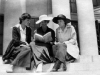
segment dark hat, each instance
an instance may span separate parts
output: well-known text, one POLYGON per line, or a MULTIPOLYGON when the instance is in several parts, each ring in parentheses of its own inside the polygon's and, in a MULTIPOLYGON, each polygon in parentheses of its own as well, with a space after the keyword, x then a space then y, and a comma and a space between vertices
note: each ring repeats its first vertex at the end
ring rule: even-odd
POLYGON ((72 21, 70 19, 66 18, 67 17, 62 14, 61 14, 59 15, 58 16, 53 18, 52 21, 57 24, 58 24, 58 20, 61 19, 68 23, 72 21))

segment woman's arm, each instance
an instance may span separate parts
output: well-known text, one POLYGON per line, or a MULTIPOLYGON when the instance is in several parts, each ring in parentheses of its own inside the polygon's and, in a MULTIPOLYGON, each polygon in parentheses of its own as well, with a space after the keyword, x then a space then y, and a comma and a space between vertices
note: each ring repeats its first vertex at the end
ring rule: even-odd
POLYGON ((71 43, 72 44, 76 44, 76 32, 73 26, 71 26, 71 37, 68 41, 64 41, 65 44, 71 43))

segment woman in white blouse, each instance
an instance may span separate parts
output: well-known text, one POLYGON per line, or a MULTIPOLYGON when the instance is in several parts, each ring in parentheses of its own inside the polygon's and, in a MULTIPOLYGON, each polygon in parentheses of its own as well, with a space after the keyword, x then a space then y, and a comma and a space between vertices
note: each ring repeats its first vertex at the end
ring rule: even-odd
POLYGON ((61 14, 59 15, 58 16, 53 18, 53 22, 59 25, 59 26, 56 30, 56 45, 53 46, 54 53, 56 60, 56 61, 52 70, 53 71, 58 71, 58 70, 60 67, 61 63, 63 63, 63 71, 66 71, 66 61, 70 61, 72 58, 73 60, 78 58, 79 54, 79 49, 77 43, 76 37, 76 33, 74 27, 72 27, 74 26, 67 24, 71 22, 71 20, 66 18, 63 14, 61 14))
POLYGON ((28 62, 29 64, 31 59, 29 59, 30 57, 30 48, 27 46, 30 44, 31 40, 31 27, 30 29, 29 24, 31 19, 31 15, 27 13, 23 13, 19 19, 19 23, 12 27, 12 39, 9 44, 2 58, 5 64, 11 64, 11 71, 9 66, 9 70, 8 68, 7 72, 10 71, 11 73, 12 69, 12 65, 16 65, 17 66, 21 65, 21 66, 24 65, 25 67, 29 67, 31 66, 27 65, 28 62), (21 62, 19 64, 19 60, 20 61, 22 60, 20 60, 19 59, 20 56, 23 61, 26 61, 22 64, 21 62))

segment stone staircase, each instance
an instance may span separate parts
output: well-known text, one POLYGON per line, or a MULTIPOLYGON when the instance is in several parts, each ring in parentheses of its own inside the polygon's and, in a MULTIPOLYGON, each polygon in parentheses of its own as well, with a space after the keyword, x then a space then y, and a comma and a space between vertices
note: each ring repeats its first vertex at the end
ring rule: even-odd
MULTIPOLYGON (((81 55, 83 56, 80 56, 79 60, 78 60, 73 63, 66 63, 67 65, 67 71, 63 72, 61 67, 61 69, 59 69, 59 72, 50 72, 50 71, 52 68, 54 64, 54 63, 43 65, 42 70, 42 72, 38 73, 34 73, 34 70, 29 70, 31 71, 26 70, 23 68, 19 67, 15 67, 14 70, 15 73, 13 74, 21 73, 19 74, 27 73, 25 74, 29 74, 33 73, 39 75, 37 74, 41 75, 39 74, 43 75, 41 74, 46 75, 44 74, 49 75, 56 75, 54 74, 61 75, 100 75, 100 56, 98 55, 94 56, 90 56, 86 55, 85 56, 81 55)), ((6 69, 9 68, 9 64, 3 64, 1 57, 0 56, 0 75, 3 75, 1 73, 6 73, 6 69)))

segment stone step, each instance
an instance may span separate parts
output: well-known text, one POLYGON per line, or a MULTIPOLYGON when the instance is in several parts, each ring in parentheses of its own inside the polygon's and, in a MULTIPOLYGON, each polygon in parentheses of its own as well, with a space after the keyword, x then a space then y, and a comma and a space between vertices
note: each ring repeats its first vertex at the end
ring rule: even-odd
POLYGON ((92 63, 93 61, 93 57, 89 55, 80 55, 77 61, 77 62, 82 63, 92 63))
MULTIPOLYGON (((9 64, 4 64, 0 65, 0 73, 5 73, 7 72, 5 71, 9 68, 9 64)), ((1 75, 2 74, 0 74, 0 75, 1 75)))
MULTIPOLYGON (((100 63, 68 63, 67 66, 67 71, 93 71, 100 70, 100 64, 99 66, 100 63)), ((48 64, 44 65, 42 70, 44 71, 42 72, 48 72, 52 70, 50 69, 52 69, 54 64, 52 63, 53 64, 48 64)), ((62 71, 62 65, 61 68, 59 71, 62 71)))
POLYGON ((75 62, 84 63, 92 63, 93 62, 100 63, 100 55, 92 55, 94 56, 88 55, 80 55, 77 61, 75 62))
MULTIPOLYGON (((96 71, 100 70, 100 64, 99 66, 100 63, 71 63, 67 64, 67 71, 65 72, 78 71, 96 71)), ((34 70, 26 70, 25 68, 19 67, 15 67, 14 70, 14 72, 19 73, 27 73, 25 72, 30 73, 34 73, 34 70)), ((50 64, 43 65, 42 70, 42 72, 50 72, 52 70, 54 63, 50 64)), ((0 66, 1 67, 0 72, 1 72, 5 73, 8 68, 9 68, 9 64, 5 65, 5 64, 1 65, 0 66)), ((59 69, 60 73, 62 70, 62 65, 61 68, 59 69)))
MULTIPOLYGON (((100 71, 80 71, 74 72, 76 71, 73 71, 69 72, 44 72, 40 73, 42 72, 38 73, 33 73, 35 75, 100 75, 100 71)), ((32 75, 32 73, 9 73, 10 74, 7 73, 0 73, 0 75, 11 75, 11 74, 14 75, 12 74, 17 75, 32 75)))
POLYGON ((94 56, 93 57, 93 62, 100 63, 100 55, 96 55, 94 56))
MULTIPOLYGON (((95 56, 86 56, 88 55, 84 56, 83 55, 81 56, 80 57, 76 62, 72 63, 66 63, 67 65, 67 71, 65 72, 78 71, 96 71, 100 70, 100 64, 99 66, 100 62, 100 56, 99 55, 95 56)), ((0 56, 0 66, 1 70, 0 68, 0 73, 3 72, 1 73, 5 73, 8 68, 9 68, 9 64, 3 64, 3 62, 0 56)), ((34 70, 28 71, 29 70, 25 70, 25 68, 17 67, 13 70, 17 73, 26 73, 24 72, 29 73, 34 73, 34 70)), ((47 64, 43 65, 42 70, 44 72, 50 72, 54 65, 54 63, 50 63, 52 64, 47 64)), ((62 68, 58 70, 60 71, 58 72, 62 72, 62 68)))

